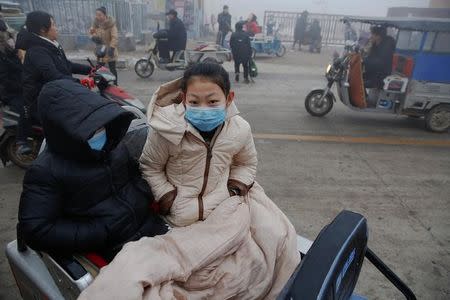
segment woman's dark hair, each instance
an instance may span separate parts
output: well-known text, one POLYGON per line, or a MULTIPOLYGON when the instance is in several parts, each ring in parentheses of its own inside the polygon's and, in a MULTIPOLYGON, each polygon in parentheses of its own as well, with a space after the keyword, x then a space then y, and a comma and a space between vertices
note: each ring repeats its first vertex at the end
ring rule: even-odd
POLYGON ((253 16, 251 20, 252 22, 256 22, 257 21, 257 17, 254 13, 253 16))
POLYGON ((50 29, 51 25, 51 21, 53 18, 51 15, 43 11, 33 11, 27 15, 26 22, 26 27, 29 32, 40 35, 41 31, 42 30, 47 31, 50 29))
POLYGON ((106 16, 107 16, 107 11, 106 7, 102 6, 96 9, 96 11, 98 11, 102 13, 106 16))
POLYGON ((188 86, 190 82, 193 77, 201 77, 213 83, 218 85, 222 90, 227 97, 231 87, 228 72, 220 65, 216 63, 199 63, 195 64, 185 71, 182 81, 181 88, 184 93, 186 93, 188 86))
POLYGON ((371 33, 375 35, 382 36, 380 37, 385 37, 387 35, 387 31, 386 27, 382 26, 372 26, 370 29, 371 33))

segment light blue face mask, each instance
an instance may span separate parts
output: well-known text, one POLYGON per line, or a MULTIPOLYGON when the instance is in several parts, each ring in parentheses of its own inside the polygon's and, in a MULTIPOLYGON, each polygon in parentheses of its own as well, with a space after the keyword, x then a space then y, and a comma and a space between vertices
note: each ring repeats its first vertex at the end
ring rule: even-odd
POLYGON ((186 111, 185 116, 186 120, 190 122, 194 127, 203 132, 209 132, 215 129, 225 121, 226 115, 226 111, 225 106, 215 107, 198 107, 186 106, 186 111))
POLYGON ((89 146, 94 150, 101 151, 106 143, 107 139, 106 133, 105 129, 102 129, 102 130, 94 134, 88 141, 89 146))

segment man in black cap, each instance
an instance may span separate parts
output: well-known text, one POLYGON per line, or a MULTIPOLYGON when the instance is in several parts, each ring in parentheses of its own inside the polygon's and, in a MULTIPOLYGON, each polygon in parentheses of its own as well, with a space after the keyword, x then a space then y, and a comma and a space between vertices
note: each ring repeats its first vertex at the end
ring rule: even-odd
POLYGON ((219 31, 217 41, 217 43, 223 46, 224 40, 226 36, 231 30, 231 16, 229 13, 229 8, 226 4, 223 8, 223 12, 218 15, 219 31))
POLYGON ((187 34, 184 23, 178 18, 178 14, 176 10, 171 9, 166 15, 169 22, 168 37, 168 41, 169 51, 173 51, 172 58, 172 62, 180 51, 184 51, 186 49, 187 39, 187 34))

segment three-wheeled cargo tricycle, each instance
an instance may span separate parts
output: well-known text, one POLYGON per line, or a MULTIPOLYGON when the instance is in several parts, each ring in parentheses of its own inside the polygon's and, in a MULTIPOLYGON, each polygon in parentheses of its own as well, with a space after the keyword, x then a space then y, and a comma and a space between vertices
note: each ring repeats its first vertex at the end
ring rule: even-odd
POLYGON ((389 28, 396 32, 396 49, 393 57, 392 74, 386 77, 380 88, 366 89, 364 82, 364 66, 360 50, 357 45, 347 45, 343 55, 335 60, 326 70, 326 78, 328 82, 325 88, 312 90, 305 98, 305 108, 311 115, 320 117, 324 116, 332 110, 336 98, 332 91, 332 87, 336 83, 337 94, 341 102, 352 110, 360 112, 376 112, 389 114, 404 115, 417 118, 424 118, 427 129, 434 132, 447 132, 450 127, 450 19, 420 18, 345 18, 350 22, 359 22, 389 28))

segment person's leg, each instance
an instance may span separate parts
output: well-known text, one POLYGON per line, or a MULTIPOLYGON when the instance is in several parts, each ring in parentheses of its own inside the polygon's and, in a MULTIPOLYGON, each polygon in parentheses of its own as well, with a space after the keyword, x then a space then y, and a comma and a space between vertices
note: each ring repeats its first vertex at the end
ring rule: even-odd
POLYGON ((249 66, 250 68, 249 60, 248 60, 244 62, 243 61, 244 77, 245 83, 249 83, 249 66))
POLYGON ((108 62, 108 65, 110 70, 113 75, 115 75, 116 79, 114 82, 115 85, 119 84, 118 83, 118 76, 116 66, 116 61, 112 61, 108 62))
POLYGON ((238 82, 239 82, 240 65, 240 61, 235 59, 234 63, 235 67, 235 81, 238 82))

